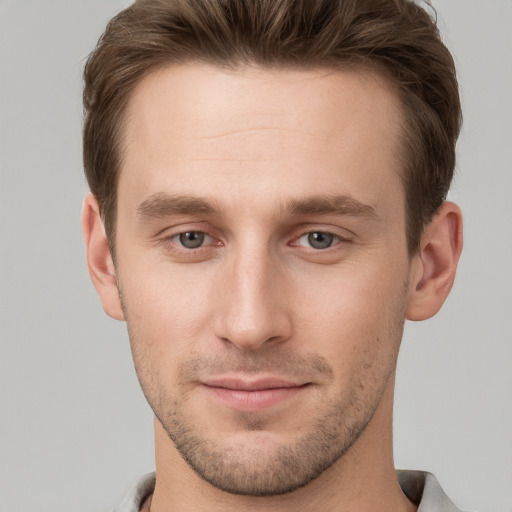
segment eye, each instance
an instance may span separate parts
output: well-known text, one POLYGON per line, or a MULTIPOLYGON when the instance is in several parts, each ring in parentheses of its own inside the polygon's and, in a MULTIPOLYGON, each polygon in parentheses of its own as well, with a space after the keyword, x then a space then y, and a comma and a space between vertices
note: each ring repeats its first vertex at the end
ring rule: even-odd
POLYGON ((303 246, 308 246, 319 250, 326 249, 332 246, 333 244, 339 237, 331 233, 317 231, 319 232, 310 232, 303 235, 299 238, 299 244, 303 246))
POLYGON ((211 243, 211 237, 204 232, 196 231, 187 231, 179 234, 173 237, 175 241, 179 243, 182 247, 189 249, 195 249, 200 247, 207 243, 211 243))

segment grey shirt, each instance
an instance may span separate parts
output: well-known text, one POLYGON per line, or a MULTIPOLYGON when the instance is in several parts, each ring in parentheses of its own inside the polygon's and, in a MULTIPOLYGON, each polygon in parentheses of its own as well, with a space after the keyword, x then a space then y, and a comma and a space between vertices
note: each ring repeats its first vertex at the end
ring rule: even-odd
MULTIPOLYGON (((398 479, 403 491, 410 500, 418 506, 418 512, 461 512, 446 495, 440 486, 436 478, 430 473, 418 471, 398 470, 397 473, 398 479)), ((113 511, 115 512, 139 512, 145 500, 154 490, 156 478, 154 473, 149 473, 137 480, 131 488, 120 506, 113 511)))

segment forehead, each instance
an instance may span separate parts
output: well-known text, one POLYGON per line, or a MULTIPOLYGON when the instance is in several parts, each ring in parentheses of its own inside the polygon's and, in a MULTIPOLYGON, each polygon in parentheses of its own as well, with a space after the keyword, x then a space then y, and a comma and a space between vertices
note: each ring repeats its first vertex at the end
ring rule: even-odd
POLYGON ((397 193, 402 194, 398 162, 401 109, 397 95, 390 84, 378 74, 360 69, 345 70, 319 69, 306 70, 246 68, 229 71, 206 65, 187 64, 170 66, 153 72, 143 79, 134 90, 125 115, 123 158, 119 187, 120 193, 137 200, 162 191, 205 194, 205 187, 210 194, 225 196, 231 192, 256 196, 258 191, 267 196, 275 183, 292 195, 302 195, 307 188, 314 195, 321 195, 338 186, 346 193, 372 203, 372 193, 391 181, 397 193))

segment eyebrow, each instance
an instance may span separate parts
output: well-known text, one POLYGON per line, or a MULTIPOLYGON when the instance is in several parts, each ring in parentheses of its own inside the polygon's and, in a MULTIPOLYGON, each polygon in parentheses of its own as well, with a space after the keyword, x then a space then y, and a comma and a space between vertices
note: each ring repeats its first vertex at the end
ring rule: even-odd
MULTIPOLYGON (((202 215, 217 216, 221 215, 221 210, 214 201, 198 196, 192 195, 175 195, 161 192, 151 195, 137 206, 137 215, 143 222, 175 215, 202 215)), ((311 196, 304 199, 290 199, 281 206, 281 214, 304 215, 327 215, 332 214, 371 218, 379 218, 374 206, 362 202, 348 195, 341 195, 325 196, 311 196)))
POLYGON ((378 215, 374 206, 362 202, 348 195, 333 195, 331 196, 315 196, 301 200, 291 200, 286 203, 285 210, 297 215, 325 215, 332 214, 371 218, 377 219, 378 215))
POLYGON ((166 193, 156 193, 144 200, 137 208, 137 213, 139 218, 144 221, 148 221, 174 215, 195 215, 199 214, 206 215, 220 215, 220 210, 212 201, 198 196, 180 195, 174 195, 166 193))

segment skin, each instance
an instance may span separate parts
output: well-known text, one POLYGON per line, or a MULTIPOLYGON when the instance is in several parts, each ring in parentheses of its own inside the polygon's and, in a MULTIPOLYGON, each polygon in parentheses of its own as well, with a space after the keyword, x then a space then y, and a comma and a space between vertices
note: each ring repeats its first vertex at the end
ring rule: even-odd
POLYGON ((351 510, 410 511, 416 508, 402 493, 395 476, 392 453, 392 408, 395 368, 405 318, 421 320, 436 314, 450 290, 462 245, 461 216, 458 206, 446 202, 425 230, 419 252, 411 257, 406 250, 404 191, 400 179, 400 105, 393 87, 378 75, 362 70, 264 70, 250 67, 229 72, 199 64, 162 68, 143 79, 134 92, 127 109, 122 166, 118 188, 117 262, 114 266, 94 196, 86 197, 83 221, 90 273, 106 312, 114 318, 127 321, 135 365, 142 388, 155 413, 157 485, 150 504, 153 511, 233 510, 312 511, 351 510), (249 386, 251 391, 233 391, 232 382, 249 386), (199 238, 197 249, 182 245, 199 238))

